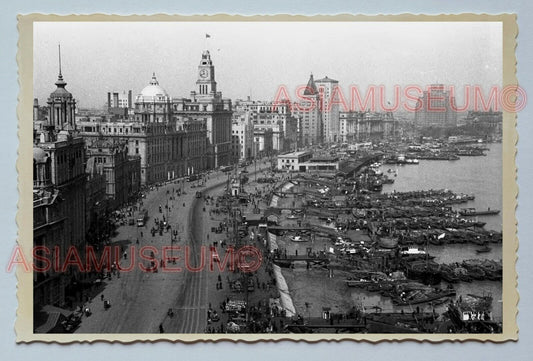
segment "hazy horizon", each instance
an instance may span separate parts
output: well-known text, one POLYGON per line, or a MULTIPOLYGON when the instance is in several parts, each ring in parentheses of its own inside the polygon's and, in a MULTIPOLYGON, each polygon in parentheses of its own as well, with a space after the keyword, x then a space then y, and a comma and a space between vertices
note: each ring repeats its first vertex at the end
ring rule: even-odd
POLYGON ((101 108, 107 100, 107 92, 132 90, 134 98, 146 86, 155 72, 160 85, 174 98, 189 97, 190 91, 196 89, 197 69, 203 49, 210 49, 215 69, 218 90, 227 98, 236 99, 273 100, 280 85, 285 85, 295 99, 295 87, 305 85, 311 72, 316 79, 327 76, 339 81, 339 86, 349 95, 348 86, 356 85, 363 93, 369 85, 383 85, 391 97, 394 85, 406 86, 415 84, 423 87, 435 83, 457 86, 459 105, 462 98, 462 88, 466 85, 476 85, 485 89, 502 84, 502 25, 498 22, 194 22, 34 22, 34 95, 42 105, 54 89, 58 74, 58 44, 61 43, 62 74, 80 108, 101 108))

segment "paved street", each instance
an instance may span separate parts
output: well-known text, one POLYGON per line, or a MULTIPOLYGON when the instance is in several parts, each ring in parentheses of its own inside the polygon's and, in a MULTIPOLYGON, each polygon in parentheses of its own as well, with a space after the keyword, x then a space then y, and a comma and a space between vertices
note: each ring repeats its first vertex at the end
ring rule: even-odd
MULTIPOLYGON (((213 244, 214 239, 208 240, 210 229, 207 225, 208 213, 204 211, 204 200, 194 196, 197 190, 215 197, 222 193, 227 181, 227 175, 218 172, 209 174, 204 187, 191 187, 197 182, 181 182, 164 185, 147 193, 142 207, 148 210, 148 220, 145 227, 130 225, 121 226, 118 230, 118 235, 111 240, 111 245, 119 245, 129 252, 127 259, 121 258, 120 265, 123 269, 133 264, 131 271, 124 271, 105 281, 104 289, 86 304, 93 311, 91 316, 83 318, 81 326, 77 329, 76 333, 157 333, 162 331, 177 333, 193 333, 204 332, 207 322, 207 310, 209 306, 209 294, 219 273, 206 271, 209 265, 208 261, 209 247, 206 248, 206 263, 204 272, 189 272, 185 270, 185 246, 190 246, 191 266, 198 266, 198 257, 201 245, 213 244), (182 267, 181 271, 171 272, 167 271, 145 272, 139 266, 139 262, 148 268, 148 261, 139 259, 139 249, 144 246, 152 246, 157 250, 154 255, 159 261, 162 257, 162 246, 171 246, 171 233, 165 231, 161 237, 158 233, 152 237, 150 230, 156 217, 162 219, 163 215, 167 218, 172 229, 179 232, 178 241, 172 244, 181 248, 178 261, 174 264, 165 265, 169 268, 182 267), (168 200, 181 186, 186 194, 168 200), (111 302, 111 307, 105 311, 102 298, 111 302), (170 308, 174 313, 172 317, 166 313, 170 308), (162 210, 161 214, 159 210, 161 204, 162 210)), ((257 165, 258 172, 268 166, 263 162, 257 165)), ((250 165, 250 179, 253 175, 254 167, 250 165)), ((145 257, 149 256, 150 250, 144 252, 145 257)), ((221 248, 217 250, 223 256, 221 248)))

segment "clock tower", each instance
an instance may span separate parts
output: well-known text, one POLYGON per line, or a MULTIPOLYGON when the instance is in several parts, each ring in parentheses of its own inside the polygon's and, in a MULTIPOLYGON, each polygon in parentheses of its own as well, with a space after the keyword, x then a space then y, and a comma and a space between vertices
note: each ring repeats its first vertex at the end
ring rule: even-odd
POLYGON ((208 49, 202 53, 202 58, 199 66, 198 67, 198 79, 196 83, 198 87, 198 95, 206 95, 215 94, 216 92, 215 70, 208 49))

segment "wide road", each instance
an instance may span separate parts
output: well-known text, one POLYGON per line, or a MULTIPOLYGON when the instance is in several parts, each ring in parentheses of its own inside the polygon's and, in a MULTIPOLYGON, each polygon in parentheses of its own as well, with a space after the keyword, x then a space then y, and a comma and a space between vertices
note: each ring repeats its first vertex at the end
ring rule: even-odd
MULTIPOLYGON (((185 267, 186 247, 190 252, 189 258, 192 266, 199 266, 200 246, 210 243, 206 238, 209 230, 204 224, 204 217, 208 217, 203 211, 204 201, 195 197, 196 190, 201 190, 204 194, 208 193, 214 196, 221 194, 227 182, 227 175, 218 172, 207 175, 206 187, 192 188, 193 183, 181 182, 164 185, 149 192, 143 200, 143 208, 148 210, 149 217, 146 227, 128 226, 120 226, 118 235, 111 240, 111 244, 125 249, 128 254, 127 259, 120 258, 120 266, 125 270, 106 281, 103 290, 87 303, 93 314, 84 318, 76 333, 158 333, 162 331, 166 333, 203 333, 207 323, 207 311, 209 303, 209 278, 214 276, 207 270, 209 250, 207 246, 205 257, 205 268, 203 272, 190 272, 185 267), (177 256, 181 258, 174 264, 165 265, 166 270, 160 268, 158 272, 145 272, 141 266, 148 268, 151 262, 140 258, 141 251, 147 258, 153 250, 156 259, 161 261, 163 246, 181 246, 179 251, 168 252, 167 256, 177 256), (173 230, 178 230, 179 234, 178 242, 171 243, 171 233, 156 234, 153 238, 149 232, 157 216, 160 220, 164 214, 173 230), (172 191, 181 189, 187 193, 171 200, 172 191), (105 311, 101 297, 111 302, 111 307, 105 311), (169 308, 175 312, 173 318, 166 315, 169 308), (158 212, 161 204, 162 212, 158 212), (167 202, 169 207, 165 209, 167 202)), ((266 163, 257 164, 258 173, 267 167, 266 163)), ((251 167, 250 177, 254 175, 254 167, 251 167)))

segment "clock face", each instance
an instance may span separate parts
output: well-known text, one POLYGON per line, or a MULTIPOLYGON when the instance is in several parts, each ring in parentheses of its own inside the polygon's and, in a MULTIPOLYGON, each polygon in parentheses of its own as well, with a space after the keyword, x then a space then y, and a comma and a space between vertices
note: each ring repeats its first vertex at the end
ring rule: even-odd
POLYGON ((206 78, 209 74, 209 73, 207 69, 202 69, 199 74, 201 76, 199 77, 206 78))

